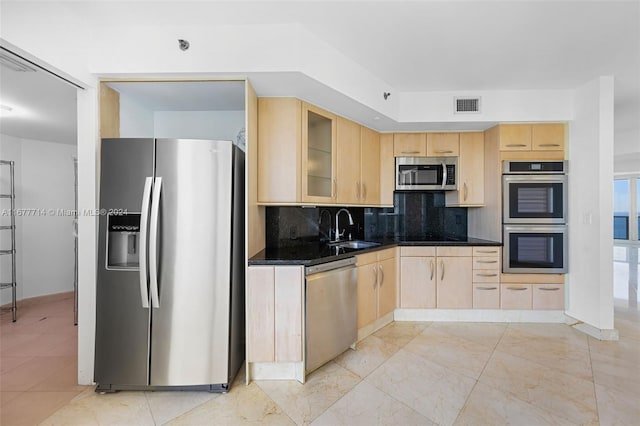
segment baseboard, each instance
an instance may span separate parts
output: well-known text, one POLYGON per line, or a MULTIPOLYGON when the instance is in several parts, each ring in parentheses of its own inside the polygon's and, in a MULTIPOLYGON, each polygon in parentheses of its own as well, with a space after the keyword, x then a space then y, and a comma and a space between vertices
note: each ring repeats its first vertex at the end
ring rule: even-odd
POLYGON ((305 380, 304 369, 304 362, 261 362, 257 363, 247 362, 246 381, 247 384, 254 380, 296 380, 303 384, 305 380))
POLYGON ((394 321, 422 321, 445 322, 511 322, 515 323, 520 322, 547 323, 566 323, 566 316, 562 310, 547 310, 543 311, 529 310, 507 310, 449 309, 396 309, 394 315, 394 321))
POLYGON ((617 329, 600 329, 594 326, 587 324, 572 317, 567 316, 567 324, 575 329, 599 340, 606 341, 615 341, 619 340, 619 333, 617 329))
MULTIPOLYGON (((74 298, 74 291, 65 292, 46 295, 38 296, 17 300, 18 307, 25 307, 44 303, 48 303, 74 298)), ((8 303, 1 306, 3 308, 12 306, 8 303)))
POLYGON ((388 314, 378 319, 372 323, 359 329, 358 328, 358 332, 357 341, 360 341, 380 329, 394 321, 394 313, 393 311, 388 314))

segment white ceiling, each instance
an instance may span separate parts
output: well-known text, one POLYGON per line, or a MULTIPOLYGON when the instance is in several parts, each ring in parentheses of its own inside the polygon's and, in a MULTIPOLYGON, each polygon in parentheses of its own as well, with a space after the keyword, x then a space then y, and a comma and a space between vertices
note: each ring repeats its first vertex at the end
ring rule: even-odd
MULTIPOLYGON (((615 79, 615 112, 616 140, 640 141, 640 2, 636 1, 442 1, 332 1, 294 1, 274 2, 265 0, 252 2, 240 1, 231 2, 209 1, 184 2, 168 1, 155 2, 141 1, 90 1, 67 3, 65 11, 79 15, 88 27, 103 28, 116 23, 120 26, 170 25, 174 26, 256 25, 294 23, 302 26, 386 83, 395 90, 403 92, 526 89, 574 89, 602 75, 613 75, 615 79)), ((272 94, 276 88, 257 85, 256 91, 272 94)), ((284 77, 271 79, 281 86, 284 77)), ((293 84, 302 77, 291 74, 293 84)))

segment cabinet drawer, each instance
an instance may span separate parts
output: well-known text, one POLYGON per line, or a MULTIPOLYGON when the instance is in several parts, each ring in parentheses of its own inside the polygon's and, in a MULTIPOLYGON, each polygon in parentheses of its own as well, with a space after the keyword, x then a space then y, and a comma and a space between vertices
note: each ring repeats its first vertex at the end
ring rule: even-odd
POLYGON ((473 284, 473 309, 500 309, 500 288, 499 284, 495 283, 493 284, 473 284))
POLYGON ((532 309, 532 284, 501 284, 500 305, 502 309, 523 310, 528 310, 532 309))
POLYGON ((473 270, 473 283, 499 283, 499 279, 500 275, 498 270, 479 270, 475 269, 477 270, 473 270))
POLYGON ((357 266, 361 266, 377 262, 378 256, 378 251, 373 251, 375 252, 371 252, 355 256, 356 258, 356 264, 357 266))
POLYGON ((489 246, 487 247, 474 247, 472 248, 473 254, 474 257, 479 256, 477 257, 486 256, 500 256, 500 247, 493 247, 489 246))
POLYGON ((500 270, 500 259, 496 256, 492 257, 486 256, 488 257, 477 257, 473 256, 473 268, 474 270, 478 269, 485 270, 489 269, 494 270, 500 270))
POLYGON ((443 246, 441 247, 436 247, 437 256, 456 257, 460 257, 465 256, 472 257, 472 247, 457 247, 443 246))
POLYGON ((436 248, 431 246, 432 247, 418 246, 412 246, 410 247, 400 247, 400 253, 401 257, 431 257, 435 256, 436 252, 436 248))
POLYGON ((564 310, 564 284, 540 284, 538 285, 533 285, 533 297, 532 306, 534 310, 564 310))
POLYGON ((394 258, 396 255, 396 248, 394 247, 395 248, 386 249, 375 252, 377 256, 378 261, 386 260, 387 259, 394 258))

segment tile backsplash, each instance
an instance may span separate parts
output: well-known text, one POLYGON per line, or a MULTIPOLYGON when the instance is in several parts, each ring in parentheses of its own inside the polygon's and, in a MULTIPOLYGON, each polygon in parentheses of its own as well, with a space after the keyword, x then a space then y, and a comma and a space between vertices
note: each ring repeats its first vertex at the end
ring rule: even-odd
MULTIPOLYGON (((372 208, 348 207, 354 221, 354 226, 349 226, 346 214, 340 214, 340 229, 346 229, 346 235, 351 234, 352 239, 438 240, 467 238, 467 208, 445 208, 445 192, 395 192, 394 197, 394 208, 372 208)), ((325 241, 334 238, 328 234, 329 227, 333 225, 336 213, 342 207, 314 207, 308 208, 289 206, 280 206, 276 207, 266 207, 266 247, 282 247, 293 246, 304 242, 325 241)))

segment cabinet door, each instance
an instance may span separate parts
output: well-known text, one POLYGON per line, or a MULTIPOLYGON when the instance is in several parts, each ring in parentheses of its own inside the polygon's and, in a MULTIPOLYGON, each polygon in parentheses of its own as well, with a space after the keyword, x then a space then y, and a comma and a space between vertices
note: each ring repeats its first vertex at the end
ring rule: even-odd
POLYGON ((532 125, 532 150, 558 151, 564 151, 565 139, 565 128, 564 124, 558 123, 550 123, 548 124, 538 124, 532 125))
POLYGON ((275 278, 274 267, 264 266, 253 266, 248 268, 246 292, 247 322, 246 349, 248 362, 275 362, 275 278))
POLYGON ((356 123, 338 116, 337 121, 337 177, 336 186, 338 203, 343 204, 355 204, 360 203, 361 197, 361 170, 360 165, 361 143, 361 126, 356 123))
POLYGON ((500 151, 527 151, 531 150, 531 125, 519 124, 503 124, 499 126, 500 151))
POLYGON ((564 284, 534 284, 532 287, 532 308, 535 310, 564 310, 564 284))
POLYGON ((499 283, 473 283, 473 309, 500 309, 500 288, 499 283))
POLYGON ((377 263, 373 263, 357 267, 358 276, 357 281, 357 328, 359 329, 371 323, 376 320, 377 312, 377 303, 376 299, 378 275, 377 263))
POLYGON ((532 307, 532 291, 531 284, 501 284, 501 293, 500 297, 501 309, 510 310, 530 310, 532 307))
POLYGON ((472 257, 437 257, 437 289, 436 291, 438 308, 452 309, 461 308, 465 309, 472 307, 472 257))
POLYGON ((380 204, 380 134, 362 126, 361 131, 361 150, 360 157, 361 161, 360 203, 370 205, 376 205, 380 204))
POLYGON ((336 137, 337 129, 336 116, 319 108, 303 103, 302 108, 302 202, 334 203, 336 199, 336 137))
POLYGON ((394 157, 426 156, 426 133, 396 133, 394 136, 394 157))
POLYGON ((427 133, 427 156, 434 157, 457 157, 459 154, 459 133, 427 133))
POLYGON ((302 131, 301 126, 301 101, 294 98, 258 98, 258 145, 257 149, 258 173, 257 183, 258 187, 258 202, 263 203, 301 203, 301 149, 300 144, 302 131))
POLYGON ((467 133, 460 133, 458 165, 458 191, 446 191, 446 206, 484 206, 484 134, 477 132, 471 132, 467 133))
POLYGON ((401 257, 400 262, 400 308, 436 308, 436 263, 434 257, 401 257))
POLYGON ((382 317, 393 311, 397 307, 396 298, 396 276, 397 272, 396 267, 396 258, 394 257, 379 262, 378 267, 379 278, 378 283, 378 318, 382 317))
POLYGON ((380 204, 385 205, 392 206, 394 202, 395 178, 395 170, 394 147, 393 134, 382 134, 380 137, 380 204))

